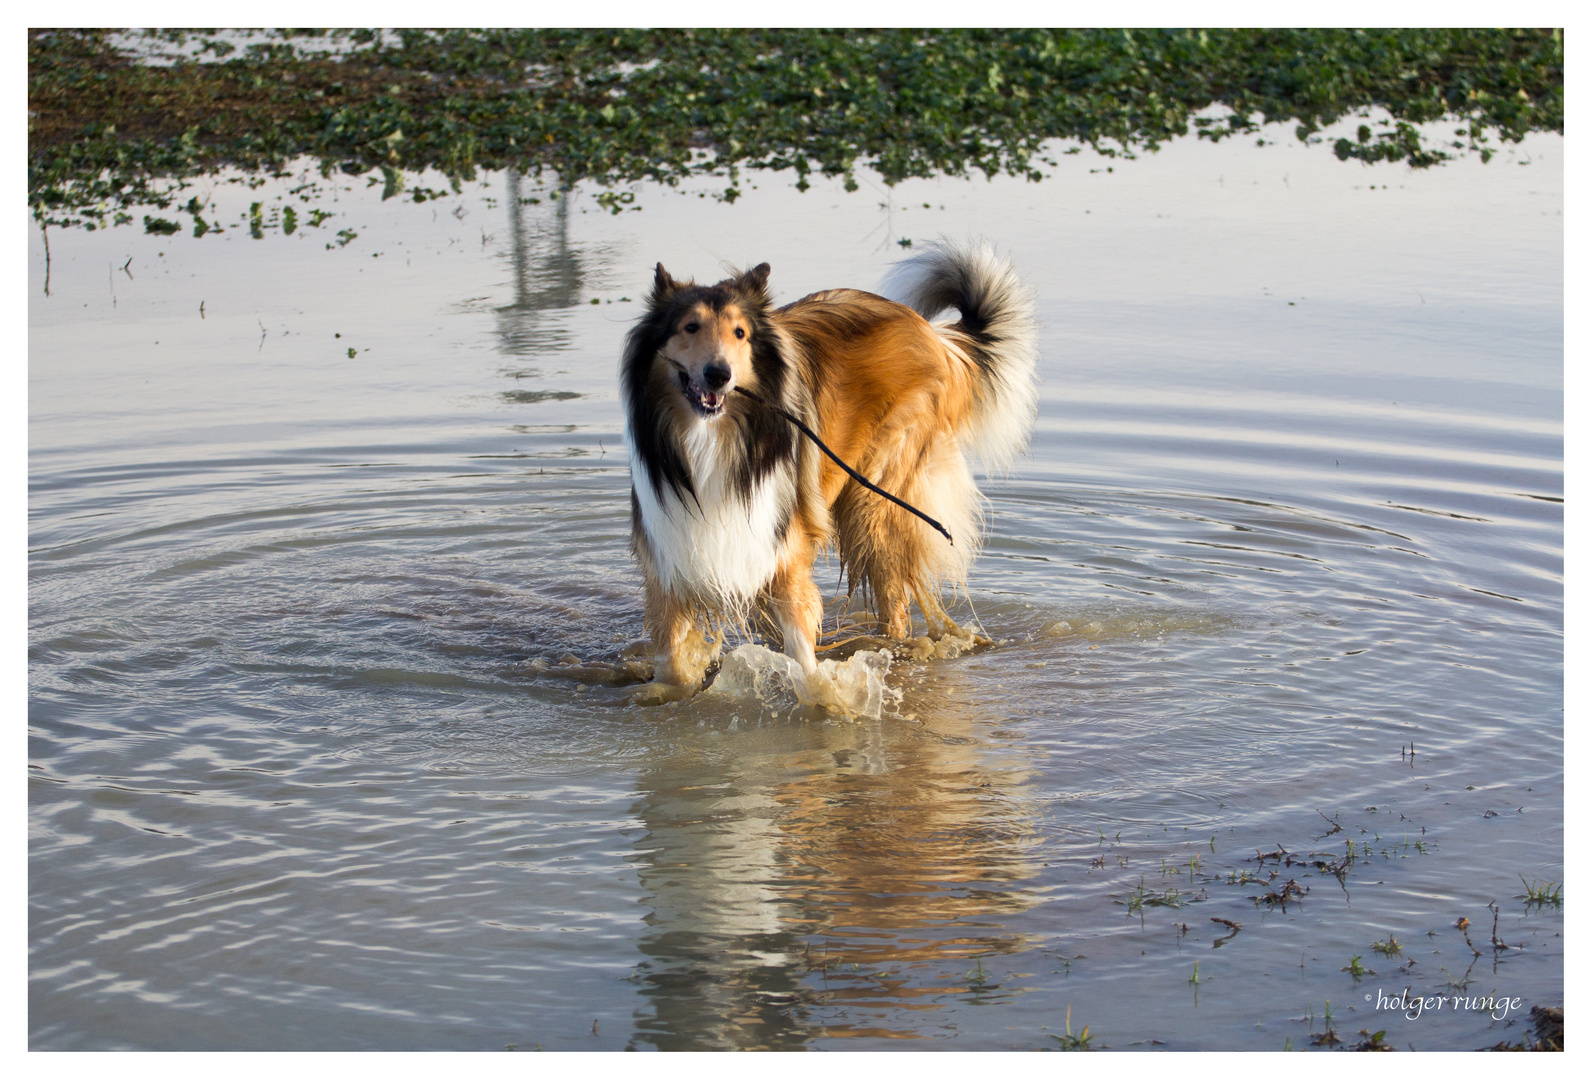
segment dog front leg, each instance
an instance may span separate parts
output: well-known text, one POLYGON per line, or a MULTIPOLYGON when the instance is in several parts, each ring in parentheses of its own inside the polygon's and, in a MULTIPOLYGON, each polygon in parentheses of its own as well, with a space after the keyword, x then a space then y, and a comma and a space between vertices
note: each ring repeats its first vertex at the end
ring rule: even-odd
POLYGON ((649 579, 646 584, 644 624, 651 641, 655 667, 654 682, 694 689, 702 681, 706 666, 705 657, 699 655, 703 650, 689 648, 694 630, 690 608, 677 597, 649 579))
POLYGON ((768 589, 773 615, 781 630, 785 654, 798 662, 806 674, 811 675, 817 671, 815 647, 822 614, 821 595, 811 576, 813 548, 808 543, 794 543, 768 589))

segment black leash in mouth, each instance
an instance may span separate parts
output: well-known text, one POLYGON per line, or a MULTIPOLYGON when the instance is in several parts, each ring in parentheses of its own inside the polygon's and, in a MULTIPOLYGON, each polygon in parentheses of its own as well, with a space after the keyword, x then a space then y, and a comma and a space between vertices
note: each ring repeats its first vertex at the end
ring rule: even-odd
POLYGON ((954 538, 942 524, 903 500, 875 485, 846 463, 821 441, 817 435, 799 419, 781 407, 770 402, 742 386, 737 385, 733 389, 781 415, 798 429, 853 479, 866 488, 912 513, 943 535, 954 547, 954 538))

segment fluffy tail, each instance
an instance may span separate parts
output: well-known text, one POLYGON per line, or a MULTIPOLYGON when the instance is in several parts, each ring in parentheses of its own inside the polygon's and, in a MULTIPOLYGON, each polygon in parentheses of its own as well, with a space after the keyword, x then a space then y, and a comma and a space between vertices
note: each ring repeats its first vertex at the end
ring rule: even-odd
POLYGON ((1023 285, 1008 259, 983 240, 958 243, 946 241, 928 245, 924 252, 896 265, 880 287, 883 294, 909 306, 931 321, 952 306, 962 315, 958 322, 937 325, 940 334, 971 356, 980 372, 977 406, 962 440, 981 458, 987 471, 1003 471, 1026 449, 1037 412, 1037 335, 1031 291, 1023 285))

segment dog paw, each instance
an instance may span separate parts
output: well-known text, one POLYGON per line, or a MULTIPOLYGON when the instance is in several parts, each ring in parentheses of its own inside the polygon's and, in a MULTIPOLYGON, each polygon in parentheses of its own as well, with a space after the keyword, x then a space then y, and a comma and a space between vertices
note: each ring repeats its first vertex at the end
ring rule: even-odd
POLYGON ((702 688, 700 683, 687 685, 659 682, 654 681, 641 684, 628 692, 629 703, 636 706, 653 706, 686 699, 696 694, 702 688))
POLYGON ((925 636, 907 639, 899 643, 897 649, 900 654, 914 661, 923 661, 931 659, 953 659, 980 647, 986 647, 994 644, 992 640, 971 630, 959 627, 951 623, 951 629, 934 636, 925 636))

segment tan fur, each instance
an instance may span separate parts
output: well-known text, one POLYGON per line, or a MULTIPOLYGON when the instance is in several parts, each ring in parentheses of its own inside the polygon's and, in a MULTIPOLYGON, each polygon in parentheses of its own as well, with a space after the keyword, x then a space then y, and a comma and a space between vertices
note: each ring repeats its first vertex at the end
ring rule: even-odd
MULTIPOLYGON (((783 327, 799 344, 809 364, 820 423, 819 436, 843 459, 876 484, 937 518, 948 511, 976 510, 976 496, 955 438, 972 408, 976 369, 967 355, 944 340, 924 318, 902 305, 857 290, 830 290, 810 296, 776 312, 783 327)), ((887 637, 905 638, 910 630, 908 603, 916 599, 934 638, 954 627, 939 602, 940 584, 963 577, 978 537, 974 528, 962 528, 959 552, 913 515, 859 486, 826 456, 820 467, 821 500, 835 523, 832 536, 854 584, 868 590, 887 637)))
POLYGON ((744 384, 751 376, 750 344, 747 334, 750 325, 738 306, 731 304, 719 313, 704 304, 698 304, 676 319, 673 334, 659 354, 672 365, 699 379, 705 367, 715 359, 727 362, 737 382, 744 384))

